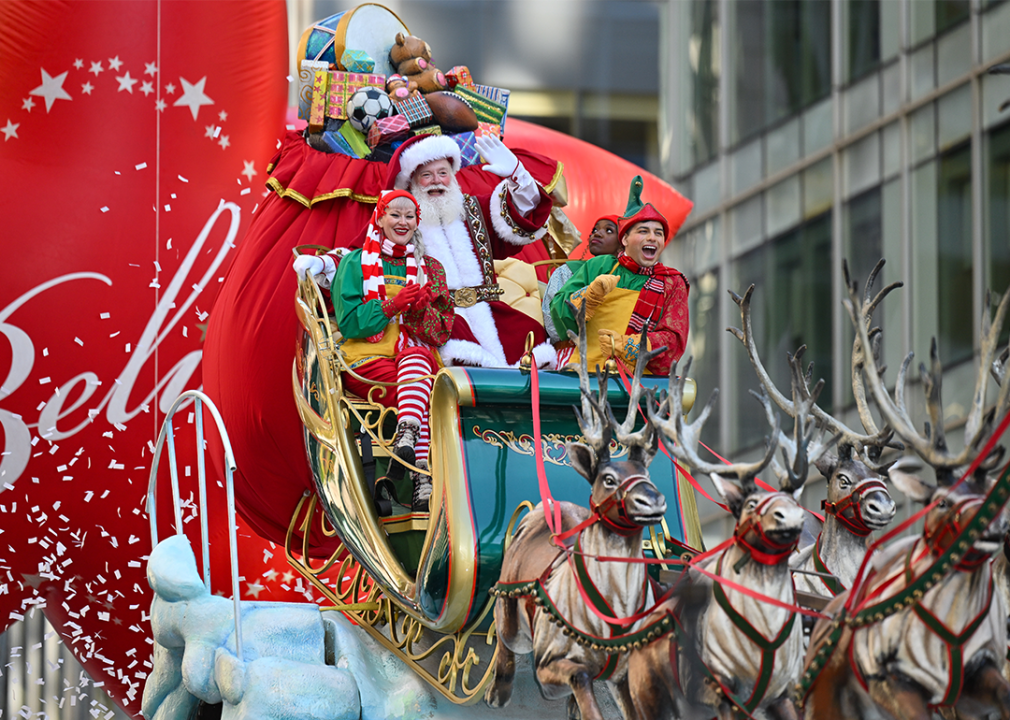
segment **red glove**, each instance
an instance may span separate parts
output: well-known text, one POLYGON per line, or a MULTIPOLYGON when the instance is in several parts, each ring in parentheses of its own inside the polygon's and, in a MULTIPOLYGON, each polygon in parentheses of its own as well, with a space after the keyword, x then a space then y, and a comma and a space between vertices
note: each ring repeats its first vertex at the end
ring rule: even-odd
POLYGON ((398 293, 392 301, 393 307, 398 314, 414 305, 420 294, 421 287, 416 284, 410 284, 398 293))
POLYGON ((434 298, 434 294, 430 283, 427 283, 421 287, 418 297, 413 306, 415 310, 424 310, 430 305, 434 298))

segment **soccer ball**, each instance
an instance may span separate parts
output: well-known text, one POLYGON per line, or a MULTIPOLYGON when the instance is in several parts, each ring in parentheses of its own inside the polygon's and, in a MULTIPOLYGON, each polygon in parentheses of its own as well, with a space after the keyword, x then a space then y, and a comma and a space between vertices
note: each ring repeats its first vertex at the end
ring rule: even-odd
POLYGON ((366 134, 376 119, 392 116, 395 112, 395 108, 387 93, 381 89, 373 87, 367 87, 357 91, 351 96, 346 105, 346 110, 349 121, 354 128, 366 134))

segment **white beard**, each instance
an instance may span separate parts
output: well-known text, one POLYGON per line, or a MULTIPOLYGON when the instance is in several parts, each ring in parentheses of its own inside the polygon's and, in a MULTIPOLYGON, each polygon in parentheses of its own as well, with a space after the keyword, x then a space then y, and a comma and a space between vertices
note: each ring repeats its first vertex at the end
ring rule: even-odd
POLYGON ((432 196, 428 194, 429 188, 423 188, 412 179, 409 190, 417 201, 420 208, 420 216, 426 223, 446 225, 453 220, 457 220, 463 217, 464 207, 464 196, 454 176, 449 186, 445 188, 445 193, 440 196, 432 196))

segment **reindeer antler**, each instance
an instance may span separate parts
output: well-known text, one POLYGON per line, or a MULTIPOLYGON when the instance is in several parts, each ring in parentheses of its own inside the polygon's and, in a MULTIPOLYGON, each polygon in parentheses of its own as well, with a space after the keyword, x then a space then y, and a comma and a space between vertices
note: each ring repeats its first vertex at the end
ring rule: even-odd
MULTIPOLYGON (((980 364, 971 406, 966 424, 964 450, 952 454, 947 447, 943 423, 941 388, 942 384, 942 367, 934 338, 931 345, 929 368, 920 363, 920 371, 930 420, 923 435, 918 432, 910 418, 905 401, 907 374, 914 353, 906 355, 898 372, 893 399, 888 393, 883 380, 883 369, 875 363, 872 368, 864 364, 862 370, 882 416, 900 438, 910 446, 929 464, 938 470, 938 480, 949 482, 955 469, 971 461, 992 434, 994 418, 1003 416, 1010 405, 1010 384, 1002 382, 1005 371, 1005 354, 994 363, 999 336, 1010 302, 1010 292, 1003 296, 997 309, 995 319, 990 321, 990 298, 987 294, 982 321, 982 340, 980 364), (1002 384, 995 405, 987 414, 984 407, 988 376, 991 369, 1002 384)), ((863 347, 871 347, 869 319, 880 299, 880 295, 869 304, 859 298, 858 283, 850 282, 846 271, 848 299, 843 302, 863 347)))
POLYGON ((682 378, 677 376, 677 362, 671 369, 667 396, 654 408, 654 392, 650 391, 650 401, 647 405, 647 413, 650 421, 660 432, 660 438, 667 450, 680 460, 705 473, 737 478, 741 485, 752 485, 756 476, 771 462, 778 444, 780 432, 780 419, 774 412, 773 427, 763 458, 752 463, 716 464, 700 459, 698 453, 701 431, 711 412, 718 394, 718 389, 714 389, 707 403, 696 419, 690 423, 684 420, 683 396, 686 379, 693 360, 688 358, 682 378))
POLYGON ((568 329, 568 337, 579 347, 580 361, 577 367, 580 382, 581 412, 577 409, 575 411, 578 423, 587 445, 593 449, 598 459, 602 460, 609 456, 611 433, 611 424, 602 406, 606 404, 606 394, 607 378, 603 377, 598 381, 600 400, 595 399, 590 389, 587 355, 587 346, 585 310, 585 303, 575 311, 579 330, 578 335, 568 329))
POLYGON ((647 348, 647 338, 646 331, 644 327, 639 342, 638 355, 629 396, 629 400, 625 419, 623 423, 618 424, 609 403, 605 404, 609 421, 613 427, 617 441, 628 447, 637 446, 648 449, 652 444, 654 428, 647 415, 645 425, 636 433, 631 433, 637 418, 639 402, 643 394, 643 389, 641 381, 644 369, 652 359, 666 351, 666 345, 650 351, 647 348))
MULTIPOLYGON (((803 346, 795 354, 788 357, 792 380, 792 402, 797 411, 791 437, 780 429, 777 442, 782 451, 783 463, 773 458, 772 468, 779 480, 781 489, 792 494, 800 489, 807 480, 809 466, 817 461, 842 435, 838 433, 824 442, 824 427, 810 416, 824 385, 823 379, 818 381, 813 389, 809 389, 809 374, 804 374, 801 361, 803 346)), ((776 413, 763 385, 760 393, 752 390, 751 394, 759 400, 764 408, 769 424, 774 424, 776 413)))
MULTIPOLYGON (((796 398, 805 403, 810 400, 812 393, 809 387, 812 371, 812 363, 809 372, 799 374, 800 383, 794 385, 794 399, 787 398, 775 385, 763 364, 755 344, 751 314, 751 299, 754 289, 753 283, 741 296, 730 290, 731 296, 740 309, 743 329, 727 328, 744 346, 760 383, 774 403, 789 416, 795 418, 797 413, 796 398)), ((864 457, 868 465, 877 467, 871 449, 888 445, 892 435, 890 428, 878 428, 866 406, 865 391, 854 380, 852 385, 865 433, 857 432, 813 403, 810 407, 810 413, 818 425, 839 436, 839 442, 851 446, 864 457)), ((882 290, 872 301, 873 308, 892 290, 901 285, 895 283, 882 290)), ((854 344, 853 353, 853 366, 862 358, 861 348, 854 344)), ((806 348, 802 346, 794 353, 798 363, 806 348)), ((882 264, 878 264, 871 276, 875 277, 882 264)))

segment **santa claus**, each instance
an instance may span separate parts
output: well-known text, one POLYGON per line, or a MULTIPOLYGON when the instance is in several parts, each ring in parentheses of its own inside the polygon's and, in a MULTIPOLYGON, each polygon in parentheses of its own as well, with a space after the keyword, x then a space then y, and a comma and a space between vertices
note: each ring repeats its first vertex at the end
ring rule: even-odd
MULTIPOLYGON (((539 367, 552 366, 557 356, 542 325, 536 320, 499 300, 502 291, 498 284, 493 261, 510 257, 545 236, 552 201, 514 154, 499 139, 489 136, 477 138, 477 149, 487 163, 482 169, 503 178, 490 195, 478 196, 463 194, 455 176, 462 162, 459 147, 450 137, 421 135, 404 142, 391 159, 386 184, 387 189, 407 189, 417 199, 420 209, 419 233, 426 253, 442 263, 455 306, 455 319, 450 338, 439 350, 443 363, 496 367, 517 366, 525 351, 527 337, 532 331, 534 340, 533 356, 539 367)), ((321 257, 304 256, 296 261, 295 268, 303 276, 307 271, 318 275, 325 286, 335 275, 336 263, 331 255, 321 257)))

